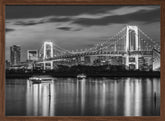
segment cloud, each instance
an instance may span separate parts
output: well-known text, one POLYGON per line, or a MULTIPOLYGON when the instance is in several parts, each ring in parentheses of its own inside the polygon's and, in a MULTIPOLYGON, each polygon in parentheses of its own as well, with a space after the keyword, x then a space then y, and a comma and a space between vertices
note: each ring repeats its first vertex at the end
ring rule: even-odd
POLYGON ((7 32, 11 32, 15 30, 16 29, 6 28, 5 31, 7 32))
POLYGON ((50 18, 47 22, 67 22, 73 20, 71 18, 67 17, 52 17, 54 18, 50 18))
POLYGON ((84 26, 104 25, 113 24, 119 24, 121 23, 126 24, 130 24, 128 23, 137 21, 141 22, 148 23, 160 21, 160 9, 156 9, 151 11, 145 10, 141 10, 134 13, 127 14, 123 15, 119 15, 107 16, 102 18, 96 19, 83 18, 75 20, 74 22, 73 20, 73 24, 78 24, 84 26))
POLYGON ((80 31, 84 29, 81 28, 74 28, 76 29, 72 29, 72 31, 80 31))
POLYGON ((71 5, 67 6, 63 5, 43 5, 45 6, 39 5, 29 5, 31 6, 22 5, 18 6, 20 5, 15 6, 11 5, 7 5, 6 8, 6 19, 16 19, 25 18, 39 18, 49 16, 74 16, 82 14, 93 14, 104 13, 108 10, 112 10, 122 7, 120 6, 105 6, 98 5, 100 6, 94 5, 96 6, 88 5, 71 5))
POLYGON ((26 26, 32 26, 40 24, 49 23, 57 23, 55 24, 62 23, 67 23, 72 21, 72 19, 68 17, 60 16, 46 16, 48 17, 34 18, 30 18, 24 19, 26 18, 21 19, 23 18, 19 19, 7 19, 5 23, 7 24, 5 25, 11 25, 26 26))
POLYGON ((29 22, 22 21, 18 21, 14 24, 17 25, 30 26, 40 24, 46 23, 43 21, 38 22, 32 21, 27 21, 29 22))
POLYGON ((138 12, 139 11, 144 10, 149 11, 154 10, 159 8, 159 6, 123 6, 125 7, 121 6, 119 7, 118 7, 114 9, 104 9, 105 11, 101 13, 102 12, 100 12, 93 14, 89 13, 81 14, 74 17, 77 18, 81 18, 79 19, 83 18, 94 19, 99 19, 110 16, 119 15, 124 15, 138 12))
POLYGON ((71 27, 63 26, 65 27, 57 27, 56 29, 62 30, 65 31, 80 31, 84 29, 77 26, 71 27))
POLYGON ((59 28, 55 28, 58 29, 68 31, 72 29, 71 27, 57 27, 59 28))
MULTIPOLYGON (((102 7, 98 6, 94 6, 90 7, 92 8, 91 12, 89 9, 89 6, 85 7, 87 6, 79 7, 82 9, 78 10, 77 11, 78 6, 76 7, 77 6, 73 6, 72 10, 68 9, 69 8, 65 6, 60 9, 65 8, 64 11, 67 9, 68 11, 73 12, 80 11, 76 13, 78 14, 74 14, 70 13, 69 15, 64 14, 64 13, 60 15, 58 14, 50 16, 48 16, 49 14, 46 16, 37 18, 33 18, 32 19, 33 15, 32 13, 31 18, 27 18, 11 19, 7 19, 6 23, 8 23, 10 22, 16 25, 29 26, 40 24, 49 23, 68 23, 77 24, 85 26, 101 25, 105 25, 113 23, 127 23, 131 21, 141 21, 145 19, 148 21, 154 20, 158 18, 160 18, 160 7, 158 6, 115 6, 116 7, 108 6, 102 7), (84 8, 88 9, 86 11, 82 11, 86 9, 84 8), (153 16, 155 13, 156 17, 153 16)), ((57 11, 59 9, 57 6, 53 8, 53 11, 56 7, 57 11)), ((61 11, 62 10, 58 11, 61 12, 61 11)), ((34 10, 33 6, 32 7, 34 10)))
POLYGON ((7 5, 6 8, 6 19, 13 19, 19 18, 17 19, 24 18, 39 18, 49 16, 78 16, 83 18, 89 15, 93 15, 90 17, 98 17, 96 16, 102 14, 103 16, 107 14, 107 15, 111 14, 112 15, 122 15, 139 11, 140 10, 152 10, 160 6, 124 6, 112 5, 114 6, 106 5, 71 5, 67 6, 63 5, 47 5, 49 6, 43 5, 45 6, 39 5, 29 5, 31 6, 22 5, 18 6, 20 5, 15 6, 11 5, 7 5))

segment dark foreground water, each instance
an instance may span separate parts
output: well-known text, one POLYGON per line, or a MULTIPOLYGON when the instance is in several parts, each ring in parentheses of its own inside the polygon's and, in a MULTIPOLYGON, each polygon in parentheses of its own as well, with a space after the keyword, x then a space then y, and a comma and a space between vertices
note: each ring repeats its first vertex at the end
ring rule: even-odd
POLYGON ((78 80, 74 78, 54 78, 53 80, 46 83, 37 84, 33 84, 32 82, 27 79, 6 79, 6 115, 9 116, 160 116, 160 79, 158 78, 110 78, 89 78, 82 80, 78 80))

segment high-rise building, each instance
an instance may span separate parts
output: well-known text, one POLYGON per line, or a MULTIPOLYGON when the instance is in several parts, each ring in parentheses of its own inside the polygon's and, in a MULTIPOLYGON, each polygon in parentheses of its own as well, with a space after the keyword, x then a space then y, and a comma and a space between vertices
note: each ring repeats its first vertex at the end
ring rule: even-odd
POLYGON ((21 53, 21 47, 17 45, 14 45, 10 47, 10 60, 12 65, 18 65, 20 63, 21 53))

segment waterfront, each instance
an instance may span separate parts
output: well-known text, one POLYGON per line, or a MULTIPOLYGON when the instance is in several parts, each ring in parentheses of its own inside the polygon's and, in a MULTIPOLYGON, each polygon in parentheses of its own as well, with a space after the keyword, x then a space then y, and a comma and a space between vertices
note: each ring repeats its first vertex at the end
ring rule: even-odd
POLYGON ((89 78, 81 80, 77 80, 76 78, 56 78, 46 83, 34 84, 27 79, 7 79, 6 82, 6 115, 9 116, 160 116, 160 78, 130 78, 89 78))

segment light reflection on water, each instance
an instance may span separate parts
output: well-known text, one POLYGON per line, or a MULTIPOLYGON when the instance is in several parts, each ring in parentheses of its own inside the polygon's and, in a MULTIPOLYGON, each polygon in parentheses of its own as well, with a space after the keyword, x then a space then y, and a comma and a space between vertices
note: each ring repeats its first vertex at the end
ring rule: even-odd
POLYGON ((50 81, 45 83, 35 84, 27 79, 6 79, 6 115, 11 116, 72 116, 156 116, 160 115, 160 79, 156 78, 112 78, 114 79, 106 78, 89 78, 81 80, 78 80, 74 78, 55 78, 50 81))

